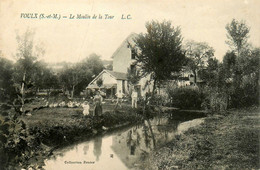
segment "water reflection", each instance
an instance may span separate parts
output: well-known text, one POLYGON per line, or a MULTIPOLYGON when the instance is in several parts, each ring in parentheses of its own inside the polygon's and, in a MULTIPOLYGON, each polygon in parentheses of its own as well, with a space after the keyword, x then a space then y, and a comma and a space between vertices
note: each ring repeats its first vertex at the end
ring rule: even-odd
POLYGON ((94 140, 94 146, 93 153, 96 157, 96 161, 99 161, 99 158, 102 152, 101 148, 102 146, 102 138, 100 137, 96 138, 94 140))
POLYGON ((89 144, 87 144, 83 147, 84 155, 87 155, 87 153, 89 149, 89 144))
POLYGON ((174 136, 180 128, 178 128, 180 121, 172 120, 165 118, 156 118, 152 120, 145 120, 143 124, 126 129, 120 132, 115 132, 112 134, 105 136, 100 136, 88 141, 78 144, 73 145, 68 148, 65 148, 55 153, 53 157, 45 161, 46 166, 43 168, 48 169, 114 169, 112 170, 121 169, 119 170, 128 169, 134 169, 135 167, 144 157, 147 154, 157 147, 159 147, 173 139, 174 136), (82 162, 79 164, 69 163, 65 163, 66 161, 77 162, 82 162), (87 163, 89 162, 95 162, 93 163, 87 163))

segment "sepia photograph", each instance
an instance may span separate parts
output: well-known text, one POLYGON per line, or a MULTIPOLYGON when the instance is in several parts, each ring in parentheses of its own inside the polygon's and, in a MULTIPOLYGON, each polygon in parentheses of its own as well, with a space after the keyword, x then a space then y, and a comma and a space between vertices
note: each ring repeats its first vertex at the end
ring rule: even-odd
POLYGON ((260 169, 260 109, 259 104, 260 62, 260 0, 83 0, 0 0, 0 170, 161 170, 232 169, 236 170, 251 169, 260 169))

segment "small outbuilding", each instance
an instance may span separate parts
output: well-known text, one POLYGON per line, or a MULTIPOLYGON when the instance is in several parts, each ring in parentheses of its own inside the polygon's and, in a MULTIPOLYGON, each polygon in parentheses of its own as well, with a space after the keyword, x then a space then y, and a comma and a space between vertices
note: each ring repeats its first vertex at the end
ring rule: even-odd
POLYGON ((124 94, 128 93, 128 90, 127 77, 126 73, 116 72, 108 70, 104 70, 90 82, 87 87, 87 90, 93 90, 91 91, 100 90, 104 92, 105 92, 107 98, 113 98, 117 92, 119 92, 120 89, 124 94))

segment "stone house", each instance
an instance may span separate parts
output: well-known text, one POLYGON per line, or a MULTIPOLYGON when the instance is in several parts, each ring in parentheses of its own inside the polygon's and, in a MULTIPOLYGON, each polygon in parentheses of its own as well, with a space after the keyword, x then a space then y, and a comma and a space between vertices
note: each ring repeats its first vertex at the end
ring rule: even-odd
MULTIPOLYGON (((139 35, 135 33, 131 33, 121 44, 113 54, 112 56, 113 62, 113 71, 108 70, 104 70, 97 76, 91 81, 87 87, 87 89, 93 89, 91 90, 101 89, 105 92, 107 97, 113 97, 120 90, 125 94, 131 94, 131 88, 130 84, 127 79, 127 75, 128 71, 133 71, 139 68, 134 64, 135 60, 135 55, 130 46, 134 46, 134 38, 139 35), (97 81, 102 78, 102 84, 99 88, 97 81)), ((139 82, 135 86, 140 96, 144 96, 147 92, 151 92, 153 88, 152 86, 153 82, 150 80, 150 76, 146 76, 148 77, 141 78, 139 82)), ((184 68, 180 73, 179 77, 176 82, 178 86, 187 86, 192 85, 193 78, 191 73, 184 68)))
MULTIPOLYGON (((131 87, 128 81, 127 80, 127 76, 128 70, 134 70, 136 66, 134 65, 135 57, 134 53, 131 49, 129 44, 134 45, 134 41, 133 39, 138 36, 137 35, 136 33, 132 33, 125 39, 113 54, 112 56, 113 62, 113 71, 108 70, 104 70, 97 76, 91 81, 87 87, 87 89, 101 89, 106 92, 106 96, 109 97, 113 97, 120 90, 125 94, 129 94, 130 96, 131 91, 131 87), (97 81, 102 78, 102 86, 99 87, 97 81)), ((146 92, 151 90, 151 86, 146 84, 148 79, 149 81, 149 77, 144 77, 146 78, 142 78, 136 86, 138 91, 139 95, 143 96, 146 92)))

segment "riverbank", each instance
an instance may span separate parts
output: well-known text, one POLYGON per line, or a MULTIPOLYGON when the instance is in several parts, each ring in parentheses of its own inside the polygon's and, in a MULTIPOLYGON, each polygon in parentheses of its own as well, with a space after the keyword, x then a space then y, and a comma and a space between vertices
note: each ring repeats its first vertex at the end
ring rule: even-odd
POLYGON ((114 110, 114 104, 107 104, 103 106, 103 113, 101 116, 97 117, 92 116, 94 106, 91 106, 90 112, 90 116, 83 116, 82 111, 83 113, 83 108, 64 108, 60 107, 56 108, 43 108, 39 110, 34 111, 21 118, 27 126, 31 134, 36 134, 40 141, 47 145, 52 146, 60 145, 66 143, 81 139, 81 138, 95 135, 100 132, 107 131, 118 127, 137 122, 142 120, 142 116, 136 113, 138 110, 133 110, 130 106, 124 105, 121 109, 120 107, 114 110))
MULTIPOLYGON (((138 110, 134 109, 127 105, 114 109, 115 104, 107 104, 103 106, 103 115, 96 117, 91 115, 83 116, 83 108, 79 107, 72 108, 64 107, 46 107, 40 106, 34 107, 28 112, 17 119, 10 119, 14 113, 10 110, 5 111, 1 111, 0 121, 1 125, 0 130, 4 132, 7 136, 0 135, 1 142, 0 145, 3 146, 2 143, 7 143, 4 148, 0 148, 0 169, 17 169, 24 168, 26 169, 30 167, 34 169, 39 169, 44 165, 43 161, 51 155, 52 155, 53 151, 60 147, 67 146, 80 141, 102 134, 124 127, 128 125, 135 124, 143 120, 143 115, 138 114, 138 110), (19 165, 20 168, 16 167, 19 165)), ((90 113, 92 113, 94 108, 91 104, 91 109, 90 113)))
POLYGON ((246 109, 236 110, 232 110, 226 115, 215 115, 205 118, 205 122, 199 126, 190 129, 180 135, 178 135, 169 143, 165 146, 153 152, 139 168, 142 169, 260 169, 259 161, 260 115, 260 109, 251 107, 246 109))

